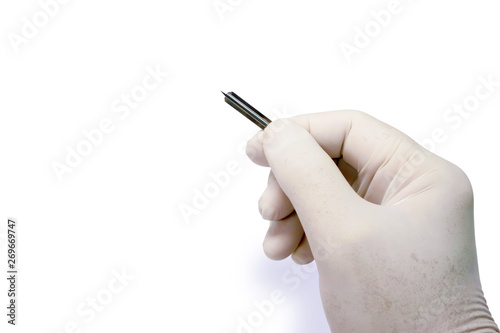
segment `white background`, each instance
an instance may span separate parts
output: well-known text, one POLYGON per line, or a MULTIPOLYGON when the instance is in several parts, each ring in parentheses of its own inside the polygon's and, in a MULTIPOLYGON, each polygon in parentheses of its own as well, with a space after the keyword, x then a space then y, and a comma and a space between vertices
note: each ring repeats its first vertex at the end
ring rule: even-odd
POLYGON ((463 168, 471 179, 475 193, 476 238, 483 289, 494 318, 500 319, 500 271, 498 267, 500 220, 498 189, 500 182, 498 163, 500 86, 454 129, 442 119, 447 109, 473 95, 481 76, 500 81, 499 7, 494 0, 462 1, 400 0, 400 12, 348 62, 340 47, 342 42, 353 44, 357 27, 362 29, 374 19, 370 13, 388 8, 389 1, 221 1, 232 9, 218 14, 213 1, 122 1, 73 0, 59 6, 58 10, 39 31, 15 48, 12 35, 22 36, 23 26, 42 10, 37 0, 3 1, 0 6, 0 158, 0 234, 2 271, 6 271, 5 234, 7 217, 18 219, 19 248, 18 325, 15 329, 6 324, 7 284, 3 277, 0 284, 1 332, 43 332, 50 333, 71 332, 236 332, 239 318, 245 319, 257 310, 254 303, 269 299, 272 290, 280 290, 286 299, 253 332, 328 332, 320 302, 316 274, 292 271, 297 268, 290 259, 275 263, 264 256, 261 245, 268 223, 261 220, 256 203, 267 182, 267 171, 250 163, 240 148, 259 129, 225 104, 219 90, 234 91, 271 118, 346 108, 363 110, 399 129, 419 142, 431 138, 434 129, 443 128, 448 139, 436 145, 433 151, 463 168), (85 138, 81 131, 95 129, 103 119, 111 119, 115 128, 60 182, 51 164, 65 161, 68 146, 74 149, 85 138), (239 172, 194 216, 186 220, 178 211, 182 204, 191 206, 196 192, 213 182, 208 173, 224 171, 228 164, 237 163, 239 172), (170 73, 127 117, 113 111, 113 103, 142 83, 148 67, 170 73), (77 314, 89 299, 97 296, 108 303, 93 317, 77 314), (123 271, 134 278, 118 293, 106 291, 115 273, 123 271))

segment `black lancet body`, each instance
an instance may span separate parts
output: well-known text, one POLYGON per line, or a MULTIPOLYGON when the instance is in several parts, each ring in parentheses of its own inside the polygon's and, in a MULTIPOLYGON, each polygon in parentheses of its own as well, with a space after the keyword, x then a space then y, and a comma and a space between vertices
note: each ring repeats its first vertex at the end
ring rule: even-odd
POLYGON ((225 97, 225 102, 230 105, 239 112, 262 129, 265 129, 267 125, 272 121, 257 110, 233 92, 226 93, 222 92, 225 97))

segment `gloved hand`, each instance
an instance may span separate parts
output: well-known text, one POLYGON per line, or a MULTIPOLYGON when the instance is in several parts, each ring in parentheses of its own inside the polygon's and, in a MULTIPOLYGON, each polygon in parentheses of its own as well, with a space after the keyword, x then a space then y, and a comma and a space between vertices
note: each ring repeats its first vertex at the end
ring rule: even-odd
POLYGON ((259 201, 259 208, 263 218, 271 221, 263 246, 267 257, 278 260, 291 256, 296 263, 305 264, 315 260, 318 269, 321 298, 329 325, 334 332, 462 332, 468 331, 499 332, 488 309, 480 284, 474 235, 473 198, 470 182, 461 169, 426 150, 401 132, 359 111, 337 111, 305 115, 275 121, 248 142, 247 153, 254 163, 271 168, 268 185, 259 201))

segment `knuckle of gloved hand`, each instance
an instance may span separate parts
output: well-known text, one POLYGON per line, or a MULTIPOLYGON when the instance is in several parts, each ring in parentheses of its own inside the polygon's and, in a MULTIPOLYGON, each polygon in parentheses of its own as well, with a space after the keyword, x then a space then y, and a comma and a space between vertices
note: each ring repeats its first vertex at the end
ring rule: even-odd
POLYGON ((471 198, 473 193, 472 186, 470 180, 466 174, 461 168, 451 162, 447 162, 445 167, 443 171, 444 171, 445 182, 451 187, 453 194, 458 195, 465 196, 465 198, 471 198))
POLYGON ((265 193, 264 193, 259 200, 258 205, 259 211, 263 219, 271 221, 273 220, 277 220, 278 211, 276 210, 274 206, 270 204, 268 199, 266 197, 265 193))

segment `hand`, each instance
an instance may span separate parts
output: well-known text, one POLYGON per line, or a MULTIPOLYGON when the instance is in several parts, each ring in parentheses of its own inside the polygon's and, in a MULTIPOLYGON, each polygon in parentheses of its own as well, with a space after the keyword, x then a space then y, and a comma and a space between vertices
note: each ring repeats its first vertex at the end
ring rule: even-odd
POLYGON ((467 176, 455 165, 429 152, 399 131, 361 112, 355 111, 338 111, 306 115, 275 121, 249 141, 246 154, 258 165, 271 167, 268 185, 259 201, 259 208, 263 218, 271 221, 263 246, 267 256, 276 261, 291 256, 296 263, 305 264, 315 260, 318 269, 322 303, 331 329, 336 332, 463 332, 467 331, 498 332, 483 295, 479 277, 474 235, 472 189, 467 176))

